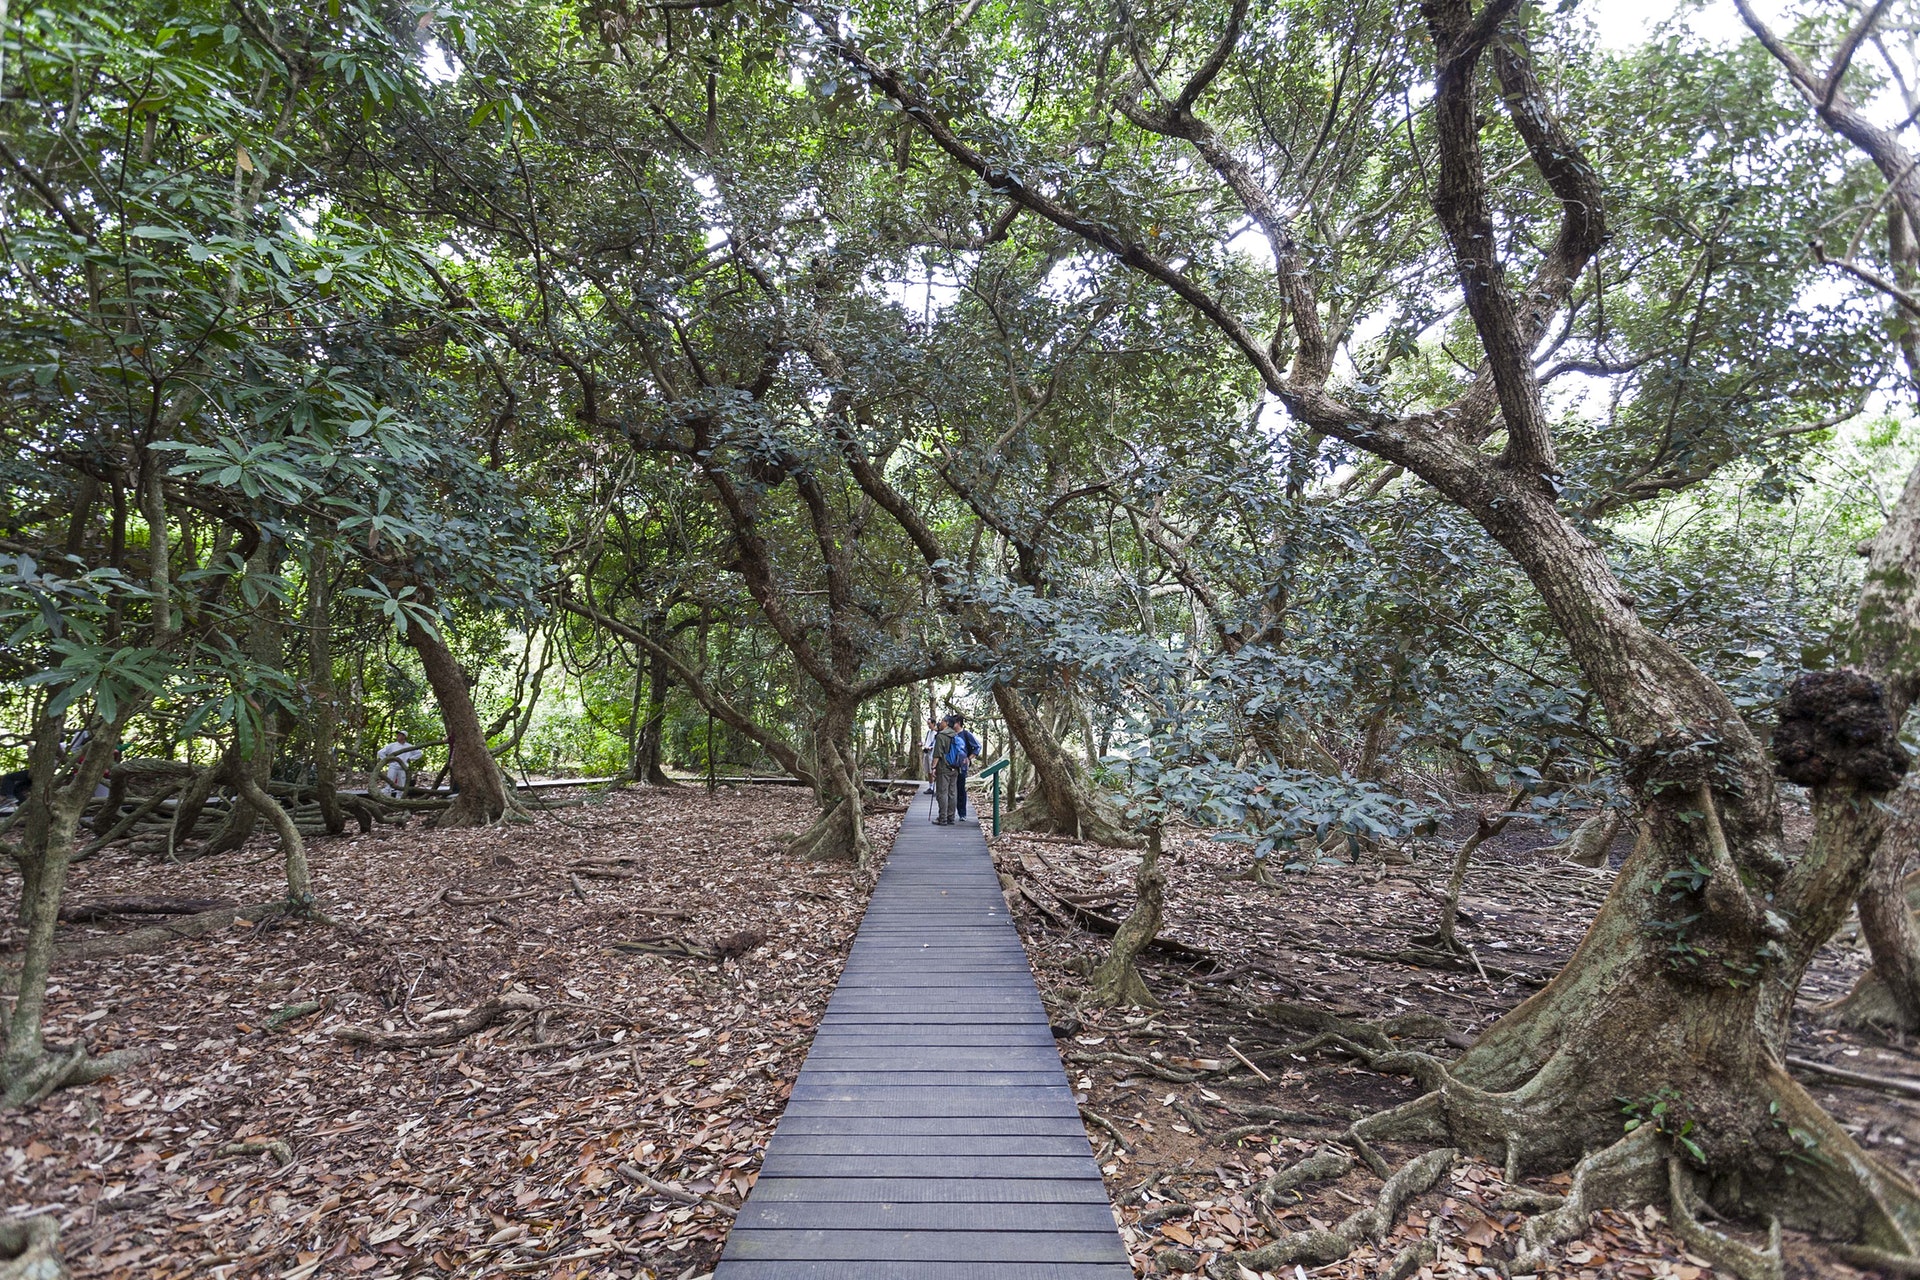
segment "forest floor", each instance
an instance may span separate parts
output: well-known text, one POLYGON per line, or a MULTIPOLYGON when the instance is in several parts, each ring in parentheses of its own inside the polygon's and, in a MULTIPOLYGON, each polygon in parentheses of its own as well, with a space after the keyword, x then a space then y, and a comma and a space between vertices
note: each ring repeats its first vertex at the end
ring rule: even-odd
MULTIPOLYGON (((777 850, 810 816, 804 792, 689 788, 622 792, 497 829, 437 832, 419 826, 312 844, 315 881, 331 926, 248 918, 141 953, 62 961, 50 996, 50 1038, 153 1050, 147 1065, 0 1120, 0 1213, 57 1215, 76 1277, 618 1276, 678 1280, 710 1271, 842 966, 867 890, 844 871, 784 860, 777 850), (430 1032, 502 994, 538 1007, 446 1047, 380 1050, 342 1041, 340 1028, 430 1032)), ((1140 1273, 1158 1274, 1269 1240, 1246 1189, 1360 1115, 1409 1097, 1411 1085, 1331 1057, 1277 1055, 1304 1035, 1262 1014, 1269 1001, 1301 1001, 1356 1020, 1432 1012, 1469 1035, 1523 998, 1565 961, 1611 877, 1564 864, 1514 829, 1481 849, 1466 890, 1461 931, 1488 970, 1438 970, 1382 959, 1433 924, 1450 845, 1437 839, 1406 865, 1326 864, 1267 889, 1235 879, 1244 855, 1191 833, 1169 842, 1166 936, 1207 951, 1211 962, 1153 954, 1144 971, 1166 1007, 1149 1015, 1083 1009, 1084 973, 1106 939, 1020 906, 1021 925, 1085 1107, 1124 1135, 1089 1127, 1140 1273), (1249 1105, 1325 1117, 1324 1133, 1295 1121, 1240 1135, 1249 1105)), ((1401 1217, 1392 1240, 1305 1275, 1368 1278, 1413 1239, 1436 1241, 1430 1276, 1493 1274, 1515 1227, 1500 1169, 1466 1159, 1401 1217)), ((265 903, 281 894, 277 851, 259 839, 239 852, 174 866, 112 850, 75 868, 69 904, 167 896, 265 903)), ((1055 838, 1009 835, 992 842, 1002 871, 1049 902, 1123 914, 1131 893, 1132 855, 1055 838)), ((1601 1214, 1547 1273, 1573 1280, 1701 1280, 1712 1274, 1650 1211, 1601 1214)), ((1812 1079, 1812 1090, 1868 1147, 1920 1173, 1920 1105, 1812 1079)), ((1795 1053, 1878 1075, 1920 1079, 1920 1063, 1900 1046, 1802 1030, 1795 1053)), ((1273 1224, 1287 1230, 1338 1222, 1379 1189, 1363 1168, 1312 1187, 1273 1224)), ((1810 1000, 1840 995, 1865 961, 1845 940, 1827 949, 1807 985, 1810 1000)), ((67 929, 95 950, 154 922, 114 916, 67 929)), ((1789 1240, 1789 1275, 1855 1275, 1807 1242, 1789 1240)), ((869 834, 885 850, 897 819, 877 813, 869 834)), ((0 967, 20 937, 0 928, 0 967)))
MULTIPOLYGON (((992 842, 1001 871, 1039 894, 1016 911, 1056 1027, 1074 1030, 1060 1044, 1085 1109, 1112 1125, 1089 1125, 1136 1269, 1143 1275, 1183 1270, 1272 1240, 1271 1226, 1290 1232, 1332 1226, 1377 1196, 1381 1183, 1362 1165, 1338 1180, 1301 1188, 1299 1200, 1263 1226, 1246 1189, 1337 1135, 1351 1120, 1415 1097, 1413 1082, 1372 1073, 1342 1055, 1282 1052, 1312 1034, 1274 1008, 1291 1002, 1361 1022, 1417 1013, 1440 1015, 1469 1037, 1537 989, 1567 961, 1609 886, 1627 842, 1617 844, 1611 868, 1582 869, 1545 850, 1545 837, 1513 827, 1478 850, 1465 886, 1458 936, 1477 956, 1444 970, 1390 958, 1435 928, 1454 847, 1473 827, 1467 816, 1456 831, 1415 848, 1409 865, 1390 865, 1373 853, 1286 875, 1272 889, 1244 881, 1245 849, 1186 831, 1166 842, 1169 883, 1161 937, 1205 950, 1212 962, 1150 951, 1141 970, 1164 1008, 1149 1013, 1085 1008, 1085 974, 1105 950, 1106 938, 1060 922, 1076 905, 1118 918, 1130 907, 1136 855, 1053 837, 1008 834, 992 842), (1295 1120, 1249 1135, 1249 1107, 1269 1107, 1326 1119, 1319 1134, 1295 1120)), ((1496 1276, 1491 1263, 1510 1257, 1521 1215, 1498 1207, 1511 1191, 1500 1167, 1463 1157, 1432 1191, 1415 1199, 1386 1242, 1304 1275, 1372 1280, 1408 1245, 1431 1238, 1438 1255, 1418 1276, 1496 1276)), ((1633 1214, 1602 1211, 1583 1237, 1556 1249, 1546 1275, 1581 1280, 1701 1280, 1715 1269, 1680 1243, 1656 1208, 1633 1214)), ((1912 1176, 1920 1175, 1920 1102, 1802 1075, 1811 1092, 1866 1146, 1912 1176)), ((1802 1018, 1794 1055, 1920 1086, 1920 1055, 1905 1046, 1820 1030, 1802 1018)), ((1844 935, 1822 952, 1802 992, 1807 1004, 1844 995, 1866 963, 1864 949, 1844 935)), ((1787 1276, 1839 1280, 1860 1275, 1812 1242, 1786 1233, 1787 1276)), ((1565 1186, 1565 1176, 1525 1184, 1546 1193, 1565 1186)), ((1384 1152, 1392 1164, 1419 1151, 1384 1152)))
MULTIPOLYGON (((532 824, 449 831, 379 827, 370 836, 310 842, 319 905, 335 925, 241 918, 205 937, 174 939, 158 952, 59 962, 50 994, 49 1039, 154 1050, 148 1065, 0 1119, 0 1208, 58 1216, 68 1263, 77 1277, 376 1277, 403 1274, 677 1277, 709 1273, 835 982, 868 895, 845 871, 783 860, 777 850, 810 819, 810 797, 796 788, 616 792, 592 804, 539 812, 532 824), (343 1026, 430 1031, 500 994, 532 996, 540 1006, 446 1048, 368 1049, 334 1037, 343 1026), (670 954, 681 940, 745 954, 722 960, 670 954)), ((167 896, 264 903, 284 894, 276 848, 259 838, 238 852, 174 866, 110 851, 73 869, 69 904, 167 896)), ((153 925, 151 917, 64 928, 91 941, 153 925)), ((868 825, 878 849, 889 846, 898 817, 877 814, 868 825)), ((21 941, 11 925, 0 937, 0 965, 21 941)), ((18 879, 0 887, 10 909, 18 879)))

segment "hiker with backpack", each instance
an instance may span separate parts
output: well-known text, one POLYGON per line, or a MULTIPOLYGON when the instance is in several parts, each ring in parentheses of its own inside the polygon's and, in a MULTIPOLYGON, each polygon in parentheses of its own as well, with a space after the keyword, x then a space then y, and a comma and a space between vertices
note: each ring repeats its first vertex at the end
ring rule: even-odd
POLYGON ((964 726, 964 718, 957 713, 949 713, 937 743, 937 758, 949 777, 951 796, 942 792, 940 825, 951 825, 955 820, 967 818, 966 797, 966 784, 971 765, 977 760, 982 748, 980 740, 964 726))
POLYGON ((956 713, 952 718, 956 736, 965 753, 959 766, 956 784, 956 806, 958 819, 965 820, 969 817, 966 787, 972 766, 976 765, 983 751, 983 744, 976 735, 965 727, 964 718, 956 713))
POLYGON ((955 796, 958 773, 954 758, 958 745, 950 716, 940 723, 932 741, 932 755, 937 807, 937 815, 933 821, 933 825, 953 825, 956 820, 955 796))

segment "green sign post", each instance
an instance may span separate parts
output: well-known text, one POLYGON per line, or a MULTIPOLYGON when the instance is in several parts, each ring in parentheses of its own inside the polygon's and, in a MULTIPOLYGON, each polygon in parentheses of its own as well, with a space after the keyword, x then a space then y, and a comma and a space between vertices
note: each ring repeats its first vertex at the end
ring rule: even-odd
POLYGON ((982 771, 980 775, 982 781, 990 777, 993 783, 992 796, 992 833, 996 838, 1001 832, 1001 776, 1009 765, 1009 758, 1003 758, 982 771))

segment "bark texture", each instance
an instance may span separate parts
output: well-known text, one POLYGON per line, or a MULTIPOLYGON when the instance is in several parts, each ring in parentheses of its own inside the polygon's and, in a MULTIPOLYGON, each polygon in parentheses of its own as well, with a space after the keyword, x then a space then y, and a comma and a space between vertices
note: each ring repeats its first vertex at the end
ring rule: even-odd
POLYGON ((1033 783, 1027 798, 1011 815, 1012 829, 1066 835, 1116 847, 1139 847, 1140 841, 1128 828, 1112 804, 1102 800, 1079 761, 1066 751, 1020 692, 1009 684, 996 684, 992 692, 1012 738, 1017 741, 1033 768, 1033 783))
POLYGON ((443 720, 449 744, 449 774, 459 793, 440 819, 441 825, 457 827, 480 825, 499 820, 509 809, 502 775, 488 748, 470 693, 466 675, 453 656, 442 636, 409 616, 406 640, 419 656, 443 720))
POLYGON ((1136 898, 1133 908, 1117 930, 1107 956, 1091 975, 1090 988, 1094 1001, 1106 1006, 1159 1007, 1159 1002, 1146 986, 1137 966, 1138 957, 1156 936, 1162 918, 1167 878, 1161 864, 1162 828, 1156 826, 1148 832, 1135 880, 1136 898))

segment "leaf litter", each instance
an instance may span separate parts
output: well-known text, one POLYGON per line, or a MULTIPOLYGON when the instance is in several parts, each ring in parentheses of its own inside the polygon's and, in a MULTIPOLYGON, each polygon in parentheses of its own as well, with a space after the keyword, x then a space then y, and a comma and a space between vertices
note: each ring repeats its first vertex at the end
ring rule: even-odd
MULTIPOLYGON (((69 1263, 78 1277, 492 1275, 698 1277, 710 1272, 799 1067, 867 898, 855 876, 778 856, 785 838, 812 816, 804 793, 728 789, 624 792, 518 826, 447 832, 403 830, 313 844, 322 905, 335 927, 249 920, 148 953, 61 963, 49 999, 49 1036, 155 1051, 145 1067, 0 1120, 0 1180, 8 1213, 57 1215, 69 1263), (358 1048, 339 1032, 435 1039, 493 1002, 507 1006, 479 1032, 423 1048, 358 1048)), ((1181 1274, 1291 1231, 1334 1224, 1379 1191, 1363 1167, 1256 1207, 1257 1184, 1317 1149, 1352 1118, 1411 1097, 1411 1085, 1338 1059, 1279 1052, 1299 1034, 1260 1013, 1275 1002, 1301 1002, 1354 1020, 1435 1013, 1469 1036, 1551 977, 1579 939, 1609 876, 1555 862, 1524 836, 1483 845, 1463 900, 1462 933, 1498 977, 1383 960, 1433 923, 1445 849, 1433 845, 1410 863, 1323 867, 1267 890, 1228 878, 1244 864, 1219 845, 1187 832, 1169 843, 1166 936, 1205 952, 1211 963, 1150 952, 1142 966, 1166 1007, 1152 1012, 1087 1009, 1083 979, 1106 939, 1044 917, 1015 894, 1016 910, 1138 1274, 1181 1274), (1292 1118, 1250 1126, 1257 1107, 1292 1118)), ((1418 1245, 1408 1277, 1497 1276, 1521 1219, 1499 1168, 1464 1158, 1374 1243, 1331 1265, 1232 1274, 1377 1280, 1418 1245)), ((276 850, 259 840, 239 852, 174 867, 111 853, 75 867, 70 904, 178 897, 258 903, 279 893, 276 850)), ((1651 1210, 1597 1213, 1586 1234, 1557 1248, 1542 1275, 1567 1280, 1700 1280, 1714 1274, 1651 1210)), ((1133 856, 1060 838, 1010 835, 992 843, 1008 879, 1110 917, 1129 906, 1133 856)), ((1920 1144, 1913 1109, 1881 1094, 1822 1081, 1815 1092, 1866 1143, 1913 1171, 1920 1144)), ((1917 1073, 1907 1049, 1802 1026, 1795 1052, 1900 1076, 1917 1073)), ((1808 975, 1808 999, 1841 995, 1865 962, 1843 934, 1808 975)), ((1788 1275, 1844 1277, 1860 1273, 1790 1235, 1788 1275)), ((68 930, 75 939, 131 933, 151 920, 103 913, 68 930)), ((898 820, 884 813, 868 819, 875 848, 886 849, 898 820)), ((1520 1187, 1550 1194, 1565 1176, 1520 1187)))
MULTIPOLYGON (((1327 1265, 1292 1264, 1271 1272, 1239 1268, 1229 1257, 1298 1230, 1329 1229, 1378 1195, 1382 1183, 1362 1165, 1256 1205, 1259 1184, 1334 1141, 1352 1120, 1416 1097, 1412 1081, 1378 1074, 1339 1054, 1284 1052, 1310 1035, 1285 1015, 1291 1005, 1365 1022, 1434 1014, 1452 1028, 1451 1040, 1401 1041, 1446 1056, 1550 979, 1570 956, 1611 883, 1614 866, 1591 870, 1558 860, 1538 833, 1516 831, 1481 847, 1466 883, 1459 934, 1474 952, 1446 969, 1394 960, 1436 925, 1453 845, 1444 838, 1350 861, 1329 859, 1268 889, 1244 879, 1245 851, 1186 830, 1166 834, 1167 891, 1160 937, 1187 951, 1148 950, 1139 967, 1163 1008, 1103 1010, 1086 1004, 1087 977, 1109 944, 1080 911, 1119 920, 1130 910, 1138 855, 1055 836, 1007 834, 991 841, 1137 1274, 1226 1274, 1238 1280, 1420 1280, 1505 1274, 1524 1215, 1509 1207, 1517 1193, 1548 1195, 1565 1189, 1566 1175, 1507 1185, 1501 1168, 1467 1157, 1396 1219, 1387 1236, 1327 1265)), ((1702 1280, 1719 1274, 1708 1260, 1688 1252, 1658 1209, 1597 1212, 1585 1234, 1552 1250, 1541 1276, 1559 1280, 1702 1280)), ((1809 1087, 1855 1136, 1912 1176, 1920 1172, 1920 1108, 1893 1096, 1809 1079, 1809 1087)), ((1794 1052, 1884 1074, 1920 1078, 1920 1059, 1904 1045, 1857 1039, 1798 1019, 1794 1052)), ((1843 995, 1866 962, 1860 944, 1843 937, 1822 952, 1802 991, 1805 1004, 1843 995)), ((1862 1276, 1809 1239, 1786 1233, 1786 1276, 1838 1280, 1862 1276)), ((1387 1145, 1382 1152, 1395 1167, 1422 1149, 1387 1145)))
MULTIPOLYGON (((207 936, 176 938, 156 952, 57 961, 48 1009, 49 1039, 152 1050, 152 1060, 122 1075, 0 1119, 0 1201, 12 1215, 54 1214, 76 1277, 377 1277, 446 1274, 679 1278, 709 1273, 796 1075, 866 902, 867 888, 846 870, 786 860, 778 851, 813 815, 807 793, 771 787, 624 791, 536 814, 533 823, 448 831, 378 827, 372 835, 311 842, 322 924, 241 917, 207 936), (341 1037, 351 1030, 426 1047, 374 1048, 341 1037)), ((178 865, 112 851, 74 867, 68 903, 184 896, 256 904, 281 894, 276 847, 259 838, 240 851, 178 865)), ((62 929, 66 939, 98 939, 153 924, 110 914, 62 929)), ((898 818, 883 812, 868 819, 876 849, 888 847, 898 818)), ((0 938, 0 965, 22 942, 12 926, 0 938)))

